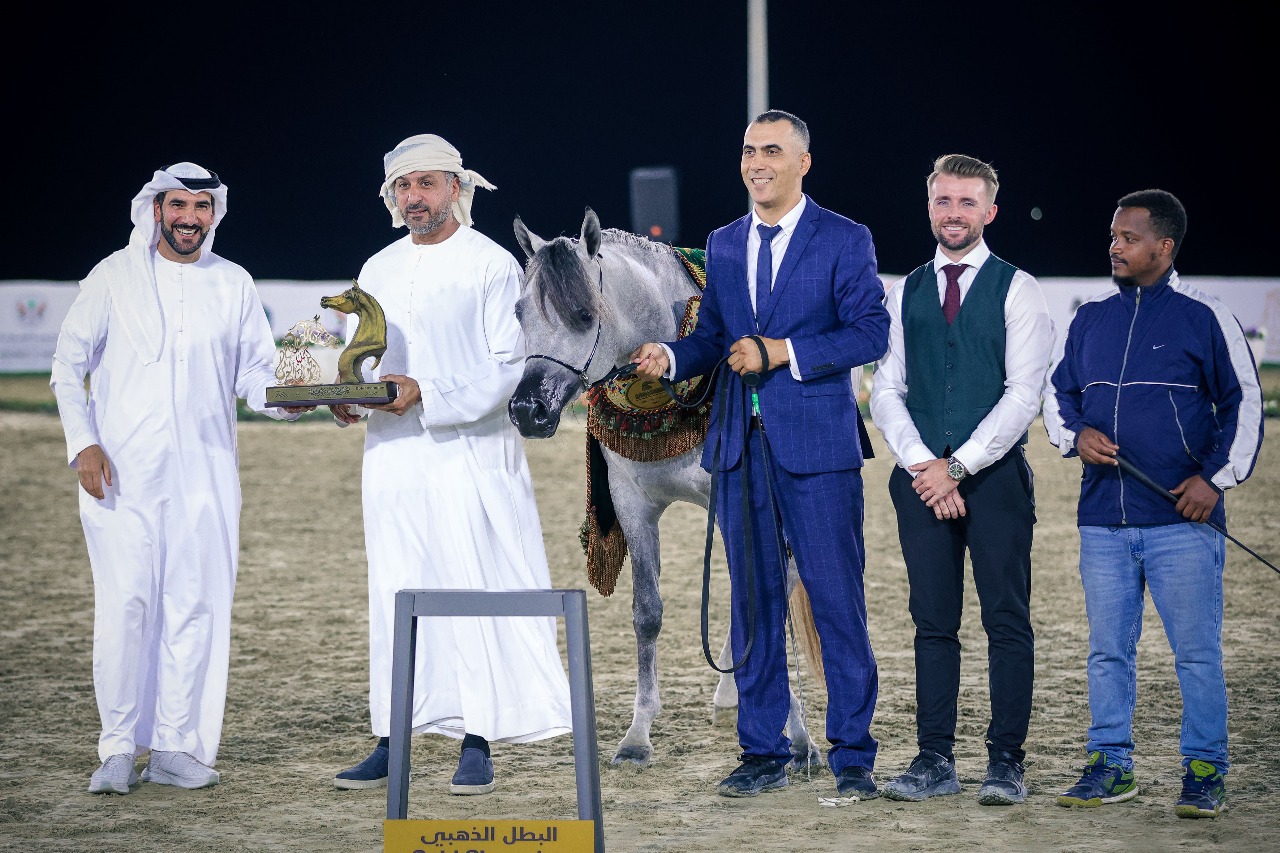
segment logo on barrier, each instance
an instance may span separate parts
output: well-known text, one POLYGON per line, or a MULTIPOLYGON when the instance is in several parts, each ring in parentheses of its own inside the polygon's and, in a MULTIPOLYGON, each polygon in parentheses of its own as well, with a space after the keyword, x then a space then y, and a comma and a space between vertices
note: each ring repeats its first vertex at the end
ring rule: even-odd
POLYGON ((48 308, 48 303, 35 298, 19 299, 16 305, 16 312, 20 323, 28 325, 35 325, 41 322, 48 308))

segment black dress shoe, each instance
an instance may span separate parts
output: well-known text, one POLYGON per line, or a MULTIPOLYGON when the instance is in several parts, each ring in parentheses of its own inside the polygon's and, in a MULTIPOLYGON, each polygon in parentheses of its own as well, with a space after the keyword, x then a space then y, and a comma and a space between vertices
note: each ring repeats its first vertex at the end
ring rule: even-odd
POLYGON ((782 763, 770 759, 753 756, 744 756, 739 767, 720 783, 718 791, 721 795, 729 797, 754 797, 763 791, 778 789, 789 785, 785 768, 782 763))
POLYGON ((856 798, 860 800, 874 799, 881 795, 871 771, 867 768, 855 766, 843 768, 836 776, 836 788, 839 796, 847 798, 856 798))

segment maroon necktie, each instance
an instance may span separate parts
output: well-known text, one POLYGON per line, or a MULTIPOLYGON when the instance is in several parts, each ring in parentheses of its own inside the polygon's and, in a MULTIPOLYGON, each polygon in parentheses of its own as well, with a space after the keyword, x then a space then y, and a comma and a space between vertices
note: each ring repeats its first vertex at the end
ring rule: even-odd
POLYGON ((960 308, 961 302, 959 283, 959 279, 967 264, 946 264, 942 268, 947 280, 942 306, 944 317, 948 325, 952 324, 960 308))

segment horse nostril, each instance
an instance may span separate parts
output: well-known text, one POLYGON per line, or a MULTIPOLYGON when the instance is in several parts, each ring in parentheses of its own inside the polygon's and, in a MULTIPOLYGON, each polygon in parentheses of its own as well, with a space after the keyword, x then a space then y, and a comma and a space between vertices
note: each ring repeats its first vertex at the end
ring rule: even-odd
POLYGON ((546 437, 554 431, 554 418, 544 401, 532 395, 517 393, 510 401, 508 409, 510 418, 524 437, 546 437))
POLYGON ((527 395, 517 394, 510 399, 509 406, 509 414, 513 422, 518 426, 528 426, 535 422, 539 409, 544 409, 527 395))

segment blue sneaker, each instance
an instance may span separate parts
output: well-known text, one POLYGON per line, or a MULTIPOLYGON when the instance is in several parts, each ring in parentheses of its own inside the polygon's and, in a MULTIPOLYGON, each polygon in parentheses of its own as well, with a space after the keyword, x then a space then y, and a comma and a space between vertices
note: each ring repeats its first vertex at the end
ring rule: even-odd
POLYGON ((882 795, 889 799, 901 801, 918 802, 935 796, 959 794, 961 787, 954 764, 943 755, 923 749, 911 763, 907 771, 884 785, 882 795))
POLYGON ((495 787, 493 762, 481 749, 475 747, 462 749, 458 767, 451 781, 449 793, 457 795, 481 795, 490 793, 495 787))
POLYGON ((1215 765, 1195 758, 1189 762, 1183 781, 1182 792, 1175 806, 1175 814, 1182 818, 1214 818, 1227 809, 1225 783, 1224 776, 1215 765))
POLYGON ((1024 778, 1025 769, 1023 764, 1017 761, 1007 752, 999 752, 998 756, 989 760, 987 775, 979 790, 978 801, 980 805, 1011 805, 1025 802, 1027 789, 1024 778))
POLYGON ((786 787, 789 783, 785 768, 782 763, 769 759, 756 756, 742 756, 740 766, 718 785, 718 794, 729 797, 748 797, 755 796, 765 791, 786 787))
POLYGON ((1133 772, 1113 763, 1109 763, 1105 754, 1095 751, 1090 754, 1082 775, 1078 783, 1057 798, 1057 805, 1069 808, 1092 808, 1129 800, 1137 796, 1139 791, 1133 772))
POLYGON ((871 769, 855 766, 843 768, 836 776, 836 789, 839 797, 861 801, 877 798, 881 795, 871 769))
POLYGON ((338 773, 333 779, 336 789, 353 790, 378 788, 387 786, 388 776, 389 752, 386 746, 379 744, 370 755, 356 766, 338 773))

